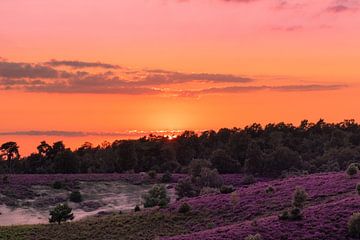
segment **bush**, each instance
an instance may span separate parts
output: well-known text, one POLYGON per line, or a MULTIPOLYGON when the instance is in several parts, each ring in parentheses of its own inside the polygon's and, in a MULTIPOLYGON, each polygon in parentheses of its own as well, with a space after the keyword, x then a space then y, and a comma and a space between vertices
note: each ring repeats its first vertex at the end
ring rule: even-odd
POLYGON ((145 194, 142 197, 144 201, 144 206, 145 208, 158 206, 162 207, 166 207, 169 202, 170 202, 170 198, 167 195, 167 193, 165 187, 161 185, 154 185, 152 189, 151 189, 145 194))
POLYGON ((348 230, 350 235, 355 238, 360 238, 360 212, 356 212, 358 213, 353 213, 348 222, 348 230))
POLYGON ((254 235, 251 235, 251 234, 244 238, 246 239, 243 240, 262 240, 263 239, 261 235, 258 233, 254 235))
POLYGON ((292 221, 301 220, 303 217, 301 211, 299 208, 292 208, 290 212, 290 214, 288 211, 284 211, 278 216, 279 220, 294 220, 292 221))
POLYGON ((247 185, 255 183, 256 181, 253 175, 247 175, 243 178, 242 183, 246 185, 247 185))
POLYGON ((148 172, 148 176, 153 179, 155 179, 157 174, 156 171, 152 170, 151 170, 148 172))
POLYGON ((347 175, 349 175, 351 177, 357 174, 358 170, 358 166, 354 163, 353 163, 349 165, 346 171, 347 175))
POLYGON ((72 211, 72 209, 65 204, 61 204, 57 206, 52 210, 50 211, 50 215, 49 222, 52 223, 57 222, 55 223, 61 224, 61 222, 65 222, 69 220, 73 220, 74 218, 72 211))
POLYGON ((194 178, 199 177, 203 168, 211 168, 211 164, 208 160, 200 159, 193 159, 189 165, 189 173, 193 179, 194 178))
POLYGON ((185 203, 184 203, 179 207, 178 212, 181 213, 187 213, 191 211, 191 208, 189 204, 185 203))
POLYGON ((359 182, 356 186, 356 190, 359 196, 360 194, 360 184, 359 182))
POLYGON ((55 181, 54 183, 53 181, 52 187, 55 189, 59 189, 63 188, 63 183, 59 181, 55 181))
POLYGON ((288 220, 289 219, 289 215, 288 211, 284 211, 278 216, 279 220, 288 220))
POLYGON ((193 197, 198 196, 200 191, 198 189, 192 182, 189 177, 178 181, 177 185, 175 186, 175 190, 178 197, 180 199, 184 197, 193 197))
POLYGON ((207 187, 214 188, 218 188, 223 184, 223 180, 216 169, 204 168, 202 168, 200 174, 200 176, 195 178, 195 184, 200 188, 207 187))
POLYGON ((172 174, 170 172, 166 172, 162 175, 161 182, 166 183, 168 183, 172 181, 172 174))
POLYGON ((275 192, 275 190, 272 186, 268 186, 266 189, 266 192, 267 194, 271 194, 275 192))
POLYGON ((220 188, 220 193, 224 194, 228 194, 234 192, 235 190, 235 188, 231 185, 222 185, 220 188))
POLYGON ((299 187, 297 187, 293 195, 292 201, 292 205, 296 208, 303 208, 306 201, 308 197, 308 195, 304 189, 299 187))
POLYGON ((302 214, 300 208, 293 208, 290 212, 290 219, 293 220, 301 220, 302 218, 302 214))
POLYGON ((81 202, 83 200, 82 197, 81 193, 78 191, 73 191, 72 193, 71 191, 70 198, 69 196, 70 201, 77 203, 81 202))
POLYGON ((139 206, 137 204, 134 209, 134 212, 139 212, 141 210, 139 206))

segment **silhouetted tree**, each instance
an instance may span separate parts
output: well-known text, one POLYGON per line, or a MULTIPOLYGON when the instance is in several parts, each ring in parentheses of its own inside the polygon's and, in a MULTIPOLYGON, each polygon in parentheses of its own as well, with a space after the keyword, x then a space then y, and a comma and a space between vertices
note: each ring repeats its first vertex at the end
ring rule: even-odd
POLYGON ((9 172, 12 172, 12 161, 20 158, 19 149, 19 148, 16 142, 6 142, 0 146, 0 157, 4 160, 6 160, 8 164, 8 168, 9 172))

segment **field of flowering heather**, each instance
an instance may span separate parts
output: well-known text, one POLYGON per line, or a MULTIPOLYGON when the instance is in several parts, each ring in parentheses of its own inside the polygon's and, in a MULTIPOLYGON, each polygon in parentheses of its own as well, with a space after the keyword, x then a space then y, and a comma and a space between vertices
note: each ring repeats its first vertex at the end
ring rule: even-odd
MULTIPOLYGON (((154 239, 159 238, 164 240, 223 239, 243 239, 250 234, 260 233, 263 240, 272 239, 332 240, 353 239, 348 235, 347 223, 352 213, 360 211, 360 197, 356 191, 356 184, 360 182, 360 176, 349 177, 344 173, 324 173, 304 176, 292 177, 279 180, 272 180, 260 179, 256 183, 246 186, 242 184, 242 175, 224 175, 224 183, 236 185, 236 191, 228 194, 213 194, 190 198, 185 198, 170 204, 167 208, 161 209, 154 208, 145 211, 116 214, 109 216, 94 217, 57 226, 53 225, 40 225, 9 227, 0 227, 0 239, 58 239, 62 238, 73 239, 154 239), (303 211, 303 219, 295 221, 285 220, 279 220, 278 215, 282 212, 291 208, 292 194, 297 187, 302 187, 308 194, 303 211), (187 213, 179 213, 178 209, 184 202, 190 205, 191 211, 187 213), (272 187, 273 191, 267 192, 268 187, 272 187)), ((138 184, 144 181, 144 176, 137 174, 115 174, 103 175, 91 174, 89 175, 66 175, 67 181, 113 181, 119 180, 138 184)), ((33 184, 47 184, 56 180, 63 179, 65 175, 38 175, 34 176, 18 175, 13 178, 17 182, 11 184, 24 187, 33 184)), ((177 175, 173 177, 174 182, 183 177, 183 175, 177 175)))
POLYGON ((182 202, 186 202, 199 211, 208 212, 208 219, 212 226, 216 226, 209 230, 200 231, 207 227, 200 224, 191 226, 195 233, 171 238, 180 240, 184 239, 242 239, 251 234, 260 233, 266 239, 351 239, 347 234, 347 222, 351 214, 360 210, 360 199, 355 190, 356 183, 360 181, 359 177, 349 178, 345 173, 329 173, 327 174, 319 174, 302 177, 295 177, 284 180, 277 180, 255 184, 250 187, 244 188, 239 188, 234 194, 223 194, 210 196, 206 196, 182 200, 171 206, 175 210, 182 202), (283 210, 291 207, 291 201, 292 193, 297 186, 303 187, 309 195, 304 212, 304 219, 300 221, 279 221, 277 216, 283 210), (271 186, 275 189, 274 193, 266 193, 266 187, 271 186))

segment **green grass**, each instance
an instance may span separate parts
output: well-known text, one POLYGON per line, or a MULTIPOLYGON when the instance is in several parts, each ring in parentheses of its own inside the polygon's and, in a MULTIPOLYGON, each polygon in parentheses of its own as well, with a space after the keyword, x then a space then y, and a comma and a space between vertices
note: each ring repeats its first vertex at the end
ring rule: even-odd
POLYGON ((189 224, 206 219, 202 214, 194 212, 186 214, 179 214, 175 212, 155 211, 149 212, 149 211, 144 212, 123 214, 116 214, 109 216, 87 218, 83 220, 59 225, 55 224, 46 224, 18 226, 4 227, 0 227, 0 239, 13 240, 43 240, 48 239, 83 240, 94 239, 92 240, 103 239, 132 239, 136 240, 147 239, 155 239, 162 236, 171 236, 190 232, 190 228, 189 224))

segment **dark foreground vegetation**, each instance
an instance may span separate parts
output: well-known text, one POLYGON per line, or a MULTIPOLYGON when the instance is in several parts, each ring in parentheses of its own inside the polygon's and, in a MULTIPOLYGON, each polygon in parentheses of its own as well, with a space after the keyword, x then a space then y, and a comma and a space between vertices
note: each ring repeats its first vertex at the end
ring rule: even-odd
POLYGON ((25 157, 19 156, 18 147, 15 142, 4 143, 1 147, 1 156, 4 161, 0 162, 0 172, 25 173, 113 173, 153 171, 158 172, 187 172, 187 168, 193 159, 206 159, 221 173, 235 173, 242 172, 259 176, 276 177, 305 172, 312 173, 344 170, 351 163, 360 163, 360 125, 353 120, 349 120, 336 124, 325 123, 322 119, 316 123, 310 123, 304 119, 299 126, 283 123, 269 124, 264 127, 258 124, 254 124, 245 128, 221 129, 217 132, 213 131, 206 131, 199 134, 188 130, 176 138, 171 140, 165 137, 152 135, 135 140, 119 140, 112 143, 104 143, 100 146, 93 147, 91 143, 86 143, 74 151, 67 149, 61 141, 50 144, 42 141, 37 148, 37 152, 25 157))

